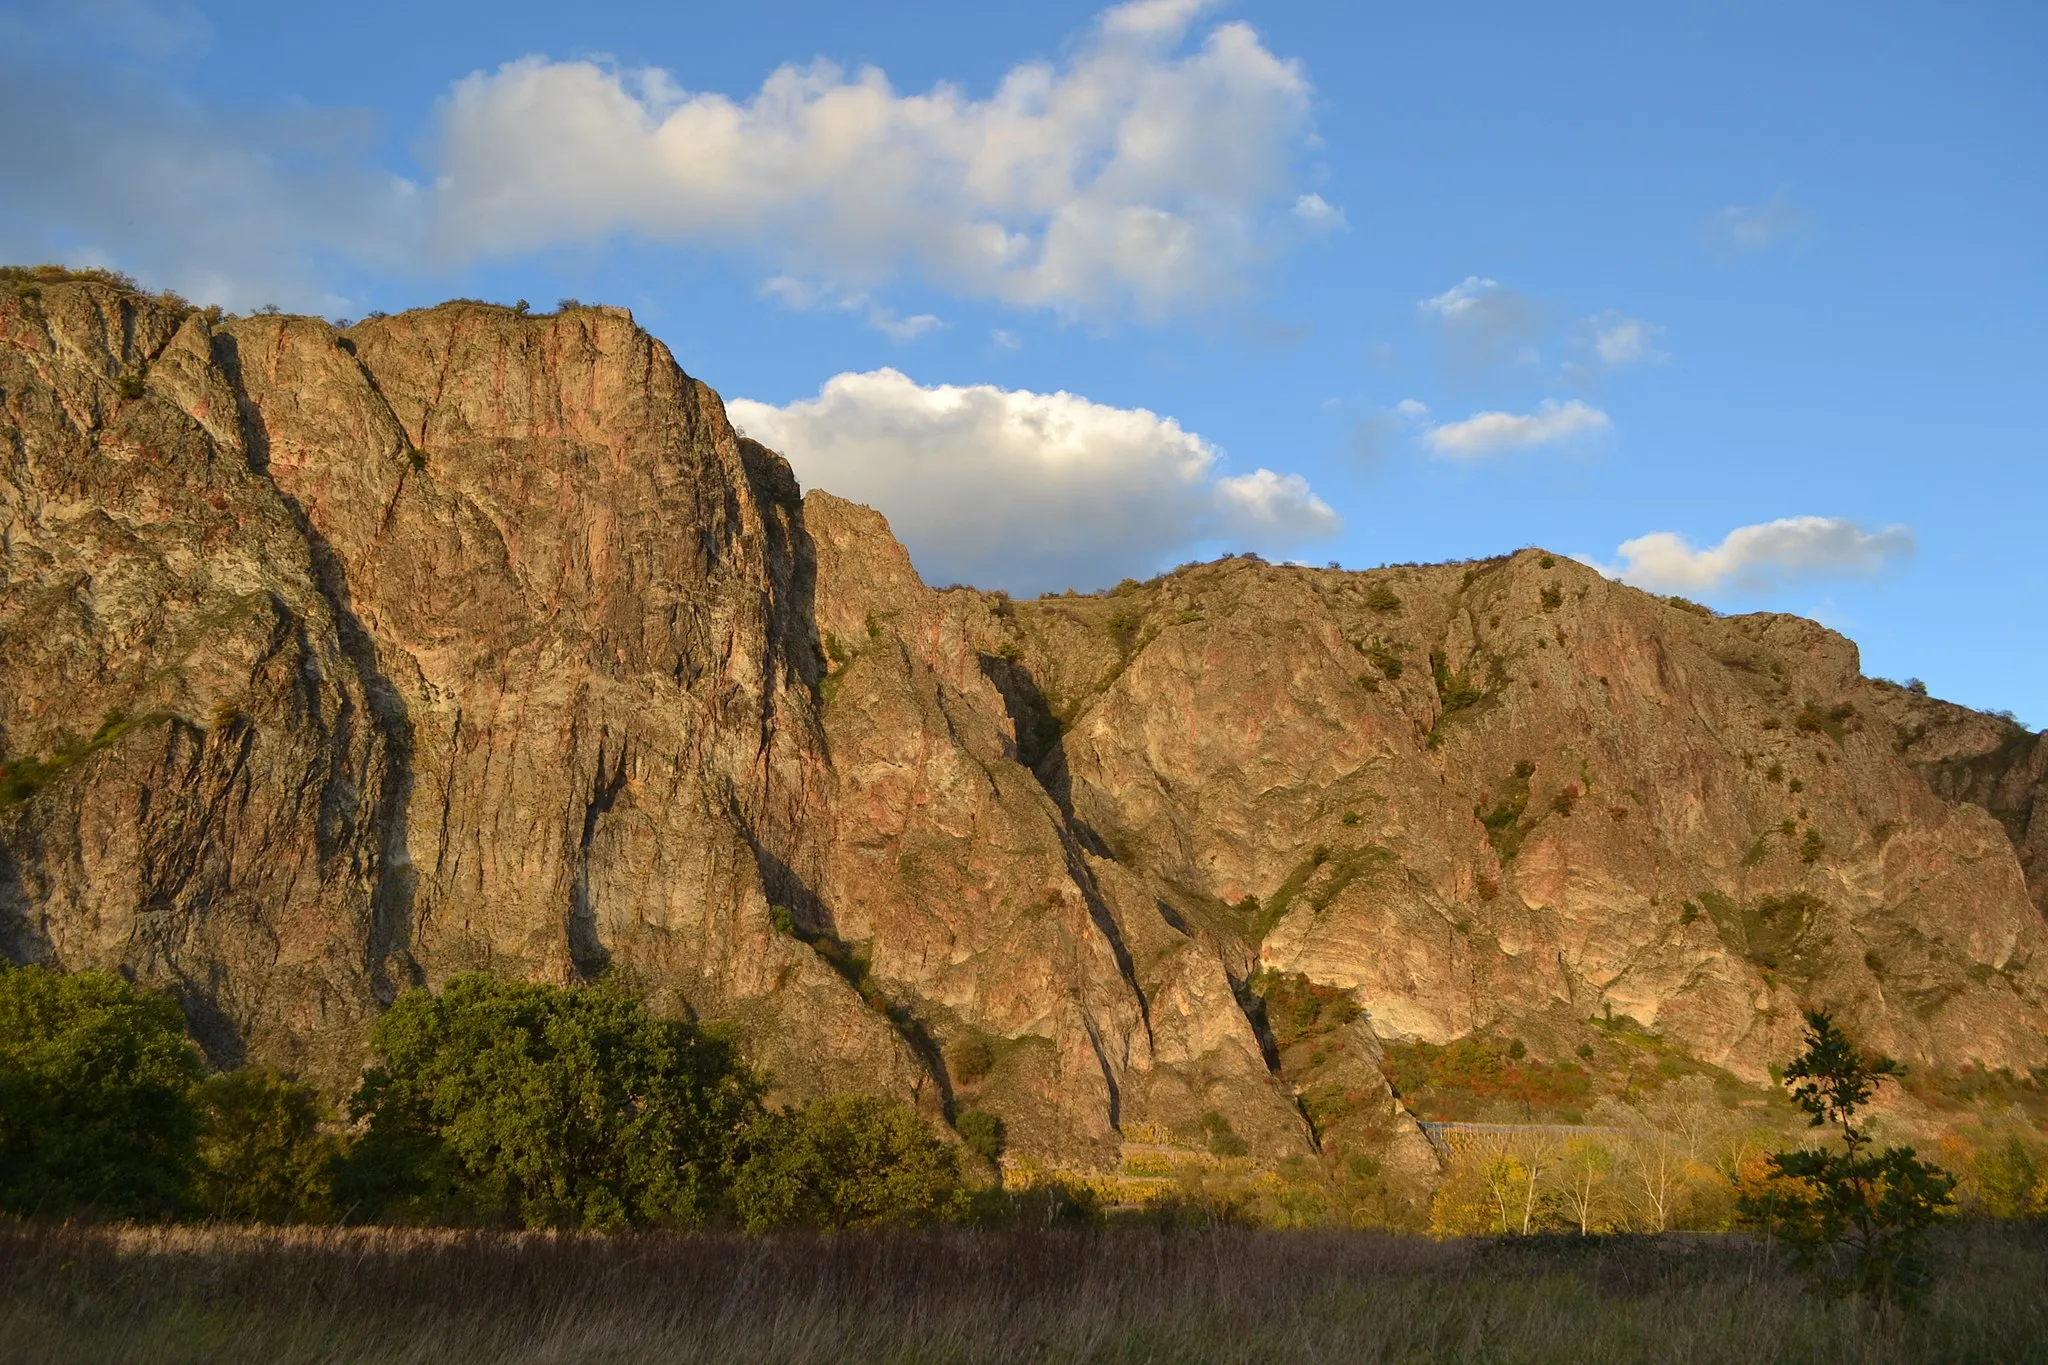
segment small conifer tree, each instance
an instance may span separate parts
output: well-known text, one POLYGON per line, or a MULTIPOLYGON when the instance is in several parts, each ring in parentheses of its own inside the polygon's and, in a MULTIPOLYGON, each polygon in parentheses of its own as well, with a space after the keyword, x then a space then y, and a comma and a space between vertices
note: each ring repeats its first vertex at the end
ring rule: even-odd
POLYGON ((1840 1145, 1774 1153, 1767 1160, 1769 1175, 1762 1192, 1741 1198, 1737 1213, 1747 1225, 1761 1229, 1789 1247, 1819 1289, 1833 1293, 1864 1293, 1881 1306, 1910 1301, 1926 1283, 1922 1246, 1925 1231, 1947 1214, 1953 1203, 1954 1178, 1902 1146, 1877 1147, 1860 1115, 1880 1082, 1900 1078, 1905 1069, 1891 1058, 1861 1053, 1823 1010, 1806 1012, 1806 1048, 1784 1071, 1794 1102, 1810 1116, 1810 1126, 1837 1128, 1840 1145))

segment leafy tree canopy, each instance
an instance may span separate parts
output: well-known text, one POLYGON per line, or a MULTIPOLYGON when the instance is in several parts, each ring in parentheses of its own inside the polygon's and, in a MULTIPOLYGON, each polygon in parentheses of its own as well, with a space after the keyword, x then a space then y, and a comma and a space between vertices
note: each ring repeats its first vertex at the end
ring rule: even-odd
POLYGON ((751 1153, 737 1174, 733 1192, 737 1220, 750 1231, 804 1226, 832 1230, 892 1224, 918 1225, 961 1218, 969 1206, 955 1149, 936 1136, 920 1115, 905 1103, 868 1096, 836 1096, 762 1117, 750 1143, 751 1153))
POLYGON ((196 1091, 201 1120, 196 1188, 198 1206, 208 1217, 260 1223, 319 1222, 331 1217, 333 1169, 341 1152, 340 1139, 322 1127, 332 1116, 318 1089, 266 1068, 252 1066, 208 1077, 196 1091))
POLYGON ((700 1224, 718 1212, 741 1133, 758 1108, 759 1086, 728 1044, 683 1021, 657 1018, 642 1004, 604 986, 561 988, 469 975, 452 978, 439 996, 421 990, 402 995, 372 1031, 377 1063, 367 1074, 352 1107, 369 1125, 344 1171, 337 1198, 360 1214, 421 1220, 514 1221, 530 1226, 686 1226, 700 1224))
POLYGON ((140 992, 117 976, 101 972, 64 973, 40 967, 12 968, 0 963, 0 1209, 26 1214, 92 1213, 153 1219, 179 1213, 188 1201, 199 1124, 190 1094, 203 1069, 199 1053, 185 1035, 183 1015, 173 1000, 140 992))

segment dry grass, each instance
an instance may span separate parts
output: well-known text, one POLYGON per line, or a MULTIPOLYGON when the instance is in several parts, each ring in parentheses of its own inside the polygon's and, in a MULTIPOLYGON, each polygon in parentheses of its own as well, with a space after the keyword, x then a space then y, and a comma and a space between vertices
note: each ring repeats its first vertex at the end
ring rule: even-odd
POLYGON ((1853 1303, 1822 1303, 1798 1292, 1762 1247, 1718 1237, 1436 1242, 1374 1234, 1099 1230, 904 1233, 819 1239, 712 1235, 645 1238, 355 1230, 0 1228, 0 1361, 42 1362, 567 1362, 1088 1361, 1092 1362, 2041 1360, 2048 1357, 2048 1229, 1985 1225, 1954 1231, 1941 1242, 1939 1278, 1923 1313, 1883 1325, 1853 1303))

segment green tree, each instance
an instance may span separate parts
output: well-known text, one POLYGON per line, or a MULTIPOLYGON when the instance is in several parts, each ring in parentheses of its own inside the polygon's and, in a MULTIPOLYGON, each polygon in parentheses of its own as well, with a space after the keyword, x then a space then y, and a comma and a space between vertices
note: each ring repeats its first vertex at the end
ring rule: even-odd
POLYGON ((955 1115, 955 1129, 967 1149, 976 1153, 991 1165, 998 1164, 1003 1150, 1005 1133, 1001 1119, 992 1113, 972 1106, 962 1106, 955 1115))
POLYGON ((366 1075, 352 1109, 368 1126, 343 1169, 336 1199, 354 1215, 417 1221, 517 1222, 530 1226, 691 1226, 718 1213, 741 1134, 758 1109, 760 1086, 727 1043, 684 1022, 656 1017, 641 1003, 605 986, 562 988, 469 975, 450 979, 441 995, 409 991, 380 1019, 371 1036, 378 1062, 366 1075))
POLYGON ((1784 1077, 1795 1103, 1809 1114, 1812 1127, 1834 1127, 1840 1147, 1777 1152, 1767 1159, 1769 1175, 1764 1192, 1739 1199, 1737 1216, 1786 1243, 1820 1288, 1833 1292, 1863 1292, 1882 1305, 1912 1298, 1926 1282, 1920 1247, 1927 1229, 1947 1214, 1953 1202, 1954 1178, 1902 1146, 1879 1148, 1858 1118, 1880 1082, 1903 1076, 1903 1068, 1890 1058, 1861 1053, 1823 1010, 1806 1012, 1806 1049, 1786 1067, 1784 1077))
POLYGON ((2012 1219, 2032 1217, 2048 1210, 2048 1183, 2032 1150, 2017 1134, 2009 1134, 2005 1143, 1977 1153, 1971 1164, 1977 1207, 1989 1217, 2012 1219))
POLYGON ((867 1096, 837 1096, 813 1101, 798 1109, 763 1115, 750 1136, 750 1155, 738 1172, 733 1187, 734 1207, 741 1225, 750 1230, 809 1227, 832 1230, 893 1224, 921 1225, 964 1217, 968 1205, 956 1151, 933 1133, 918 1113, 902 1102, 867 1096))
POLYGON ((333 1169, 342 1149, 338 1138, 322 1129, 330 1111, 316 1088, 262 1067, 252 1066, 210 1076, 196 1093, 201 1116, 196 1193, 197 1208, 209 1217, 245 1222, 280 1223, 324 1221, 332 1216, 333 1169))
POLYGON ((198 1126, 191 1092, 202 1071, 201 1057, 185 1035, 182 1013, 171 999, 138 991, 117 976, 101 972, 64 973, 42 967, 0 968, 0 1209, 23 1214, 93 1213, 140 1218, 170 1217, 186 1208, 198 1126))

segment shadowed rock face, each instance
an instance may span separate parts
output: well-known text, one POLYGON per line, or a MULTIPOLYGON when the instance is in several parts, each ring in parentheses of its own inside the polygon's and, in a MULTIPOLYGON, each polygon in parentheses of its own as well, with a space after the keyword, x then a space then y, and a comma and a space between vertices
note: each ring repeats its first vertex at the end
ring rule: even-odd
POLYGON ((1397 1162, 1428 1157, 1378 1072, 1379 1042, 1516 1024, 1541 1046, 1611 1008, 1746 1076, 1788 1049, 1802 1001, 1827 1003, 1904 1058, 2028 1065, 2048 1058, 2041 966, 2048 746, 2014 725, 1859 677, 1853 645, 1794 617, 1704 617, 1541 555, 1352 575, 1223 560, 1097 598, 1009 599, 925 588, 878 514, 797 485, 780 457, 732 433, 719 400, 617 309, 534 317, 461 303, 336 330, 309 318, 207 319, 98 283, 0 291, 0 946, 12 960, 117 968, 175 989, 216 1061, 257 1057, 347 1084, 375 1013, 399 990, 476 967, 552 981, 611 976, 673 1008, 735 1023, 784 1093, 884 1090, 943 1114, 969 1102, 1003 1117, 1012 1152, 1100 1166, 1135 1129, 1189 1130, 1210 1110, 1268 1156, 1391 1138, 1397 1162), (1313 1050, 1278 1045, 1261 996, 1274 985, 1362 1007, 1313 1050), (1307 1122, 1298 1094, 1343 1095, 1307 1122))

